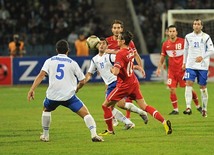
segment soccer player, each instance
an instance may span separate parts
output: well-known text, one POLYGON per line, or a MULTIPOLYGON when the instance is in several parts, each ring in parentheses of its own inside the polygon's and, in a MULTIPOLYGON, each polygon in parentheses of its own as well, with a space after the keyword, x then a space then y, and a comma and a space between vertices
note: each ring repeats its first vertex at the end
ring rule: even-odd
MULTIPOLYGON (((129 44, 132 39, 132 35, 130 32, 126 31, 127 32, 122 32, 119 36, 117 40, 120 47, 120 49, 116 55, 116 59, 114 65, 115 66, 111 68, 112 75, 113 74, 118 77, 117 78, 117 83, 116 88, 114 88, 108 96, 102 105, 102 106, 104 113, 105 121, 108 127, 108 129, 103 133, 106 133, 106 131, 110 134, 114 134, 114 132, 112 122, 112 114, 110 109, 108 108, 113 105, 114 105, 118 102, 126 103, 124 98, 128 96, 129 97, 133 100, 135 100, 141 109, 151 114, 151 116, 152 116, 163 124, 167 135, 172 133, 171 123, 169 120, 165 120, 161 114, 153 107, 149 105, 147 105, 144 99, 140 90, 140 87, 139 82, 136 76, 133 72, 134 69, 137 69, 141 71, 143 70, 141 66, 137 65, 133 65, 134 58, 136 51, 131 48, 129 48, 129 44)), ((102 133, 98 135, 103 135, 102 133)))
POLYGON ((84 104, 75 94, 76 89, 82 87, 84 84, 85 77, 77 63, 73 60, 67 56, 69 51, 69 45, 67 41, 63 40, 59 40, 56 44, 56 50, 58 55, 52 57, 46 60, 40 72, 34 81, 29 91, 27 96, 28 100, 34 99, 34 95, 35 95, 34 91, 44 78, 45 76, 49 76, 49 85, 46 93, 46 97, 44 101, 44 109, 42 115, 42 121, 43 133, 40 137, 41 140, 45 142, 49 141, 49 129, 51 121, 51 112, 55 110, 59 105, 66 107, 77 114, 84 119, 86 125, 89 129, 91 133, 91 137, 93 142, 101 142, 104 140, 96 134, 96 124, 93 118, 90 114, 87 108, 84 104), (77 86, 77 84, 77 78, 79 82, 77 86))
MULTIPOLYGON (((124 27, 124 25, 122 21, 120 20, 114 20, 112 23, 112 25, 111 30, 113 35, 106 38, 106 39, 108 43, 108 50, 105 51, 108 53, 112 53, 116 54, 117 52, 120 48, 118 45, 117 40, 118 36, 122 31, 123 33, 124 27)), ((136 49, 135 45, 133 41, 130 41, 129 46, 131 48, 136 51, 135 58, 136 61, 138 65, 142 66, 142 61, 136 49)), ((126 117, 129 118, 130 118, 130 112, 128 109, 126 112, 126 117)), ((131 103, 132 103, 132 102, 128 97, 126 101, 126 102, 131 103)), ((143 69, 143 75, 145 78, 145 73, 143 69)), ((116 125, 118 123, 114 121, 116 120, 113 120, 116 125)))
MULTIPOLYGON (((185 72, 183 68, 182 69, 183 61, 183 55, 184 43, 184 39, 179 37, 177 37, 177 30, 175 25, 170 25, 168 28, 169 39, 165 42, 164 42, 162 47, 162 51, 159 64, 158 67, 156 71, 156 75, 159 76, 160 76, 161 72, 161 66, 163 65, 164 59, 167 55, 169 58, 168 73, 168 77, 167 84, 169 88, 170 92, 170 99, 173 107, 173 111, 168 114, 170 115, 178 115, 179 113, 178 106, 178 102, 176 92, 176 88, 178 85, 179 83, 179 86, 184 88, 186 85, 184 79, 183 81, 184 72, 185 72)), ((198 111, 202 113, 202 109, 200 105, 199 104, 197 95, 195 91, 192 91, 192 98, 195 104, 198 111)))
POLYGON ((200 86, 201 97, 202 105, 202 115, 203 117, 207 117, 208 92, 207 89, 206 84, 207 86, 208 70, 210 61, 210 57, 213 53, 214 55, 214 50, 213 43, 209 35, 205 33, 202 31, 203 25, 202 21, 199 19, 195 19, 193 22, 193 32, 186 35, 185 38, 184 49, 184 53, 183 68, 186 68, 185 76, 186 84, 185 93, 186 105, 186 109, 183 113, 188 115, 192 114, 191 107, 192 91, 194 82, 197 77, 197 81, 200 86))
MULTIPOLYGON (((89 81, 94 73, 97 72, 99 72, 107 87, 106 92, 106 98, 110 93, 116 86, 117 81, 117 77, 110 72, 110 70, 112 67, 115 60, 115 54, 109 54, 105 53, 105 49, 106 50, 108 45, 106 39, 104 38, 100 38, 100 41, 98 49, 99 49, 99 53, 95 56, 92 58, 89 69, 86 75, 85 83, 89 81)), ((133 122, 132 122, 128 119, 117 109, 113 107, 112 112, 113 116, 118 120, 124 123, 125 125, 125 129, 127 130, 134 127, 135 126, 133 122)), ((119 105, 124 109, 129 109, 134 112, 139 114, 142 118, 144 121, 146 125, 148 121, 147 113, 144 111, 135 106, 134 104, 130 103, 125 103, 125 105, 119 105)))

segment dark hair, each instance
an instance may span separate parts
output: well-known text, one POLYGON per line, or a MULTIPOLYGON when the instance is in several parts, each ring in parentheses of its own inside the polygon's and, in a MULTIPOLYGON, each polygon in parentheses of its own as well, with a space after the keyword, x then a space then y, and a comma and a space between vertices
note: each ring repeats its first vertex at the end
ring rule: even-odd
POLYGON ((123 29, 124 25, 122 21, 120 20, 115 19, 112 23, 112 27, 114 23, 115 24, 120 24, 123 29))
POLYGON ((167 27, 169 28, 167 29, 172 28, 176 28, 176 26, 175 25, 171 25, 167 27))
POLYGON ((106 43, 107 44, 108 44, 107 40, 105 39, 107 38, 101 37, 100 36, 100 41, 105 41, 106 43))
POLYGON ((61 54, 66 54, 69 50, 69 45, 67 41, 63 39, 61 40, 59 40, 56 44, 56 48, 58 53, 61 54))
POLYGON ((131 32, 127 31, 123 32, 121 34, 121 40, 125 40, 125 45, 129 45, 130 42, 133 38, 133 34, 131 32))
POLYGON ((196 19, 192 22, 194 23, 194 21, 201 21, 201 25, 203 26, 203 24, 202 20, 198 19, 196 19))

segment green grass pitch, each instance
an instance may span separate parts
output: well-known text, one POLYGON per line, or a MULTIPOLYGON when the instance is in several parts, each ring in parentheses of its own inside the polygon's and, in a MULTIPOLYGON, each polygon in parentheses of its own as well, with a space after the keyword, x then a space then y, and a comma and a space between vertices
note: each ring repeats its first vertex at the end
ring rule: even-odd
MULTIPOLYGON (((27 93, 30 87, 29 85, 22 85, 11 87, 0 87, 0 155, 14 154, 39 155, 43 154, 60 155, 68 154, 73 155, 141 155, 145 154, 156 155, 171 155, 198 154, 203 155, 214 154, 213 144, 214 140, 214 83, 208 83, 209 100, 208 107, 208 118, 203 118, 192 103, 192 108, 193 114, 187 116, 182 113, 185 108, 184 89, 178 87, 177 92, 179 107, 180 114, 176 116, 171 116, 167 114, 173 109, 169 98, 169 91, 163 83, 141 83, 141 89, 147 103, 155 107, 164 117, 172 122, 173 131, 172 135, 165 135, 164 127, 161 123, 157 121, 149 115, 149 122, 146 126, 140 117, 134 113, 131 114, 131 120, 135 123, 136 127, 130 130, 123 130, 123 125, 121 122, 115 129, 115 135, 104 137, 105 141, 101 143, 95 143, 91 142, 90 134, 82 119, 74 113, 64 107, 60 107, 52 113, 52 121, 50 131, 50 142, 40 142, 39 137, 42 130, 41 125, 41 116, 43 104, 42 103, 45 96, 47 85, 40 85, 36 90, 35 98, 32 102, 28 103, 27 98, 27 93)), ((101 105, 104 100, 104 94, 105 88, 104 84, 91 84, 89 83, 80 90, 77 95, 87 106, 90 112, 94 118, 97 124, 97 133, 102 132, 106 127, 103 118, 103 113, 101 105)), ((194 88, 197 92, 200 100, 199 86, 195 84, 194 88)), ((125 110, 121 110, 125 115, 125 110)))

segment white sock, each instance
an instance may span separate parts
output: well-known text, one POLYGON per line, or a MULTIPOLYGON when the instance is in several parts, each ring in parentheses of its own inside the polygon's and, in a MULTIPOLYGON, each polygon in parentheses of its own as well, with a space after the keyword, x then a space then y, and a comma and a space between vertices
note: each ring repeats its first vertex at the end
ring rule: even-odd
POLYGON ((132 103, 128 102, 125 103, 125 108, 131 111, 139 114, 140 115, 147 115, 147 113, 141 109, 137 107, 132 103))
POLYGON ((45 137, 49 136, 49 129, 51 121, 51 112, 47 112, 43 111, 42 116, 42 122, 43 134, 45 137))
POLYGON ((186 107, 191 109, 192 93, 192 87, 190 86, 186 86, 185 89, 185 97, 186 103, 186 107))
POLYGON ((118 109, 114 108, 112 111, 113 116, 118 120, 124 123, 125 124, 133 124, 130 120, 125 117, 122 112, 121 113, 118 109))
POLYGON ((96 128, 96 124, 93 118, 90 114, 89 114, 85 116, 84 119, 86 125, 90 131, 91 133, 91 138, 95 137, 96 135, 97 137, 96 128))
POLYGON ((208 93, 207 88, 203 89, 200 89, 201 95, 202 106, 202 110, 203 110, 207 111, 208 97, 208 93))

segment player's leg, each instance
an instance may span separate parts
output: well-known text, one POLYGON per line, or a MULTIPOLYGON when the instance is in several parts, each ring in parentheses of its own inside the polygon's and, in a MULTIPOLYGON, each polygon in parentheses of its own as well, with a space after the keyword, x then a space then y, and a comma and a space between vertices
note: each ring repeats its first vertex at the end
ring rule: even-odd
POLYGON ((78 98, 75 94, 72 98, 63 104, 62 105, 69 108, 70 109, 74 112, 75 112, 81 117, 82 117, 87 127, 90 131, 92 140, 94 142, 100 142, 105 141, 102 138, 97 135, 96 128, 96 124, 93 117, 92 117, 87 108, 79 98, 78 98))
POLYGON ((135 86, 135 88, 130 95, 131 99, 135 99, 137 103, 141 109, 146 111, 147 112, 152 116, 163 124, 166 132, 166 134, 170 134, 172 133, 171 122, 169 120, 165 120, 161 114, 160 112, 159 112, 153 107, 149 105, 147 105, 142 95, 141 91, 139 87, 139 84, 135 86))
POLYGON ((145 124, 149 123, 148 122, 148 118, 147 113, 143 110, 139 108, 136 106, 135 105, 135 104, 128 102, 123 102, 122 100, 117 103, 118 107, 122 108, 123 109, 128 110, 135 113, 139 114, 144 121, 145 124))
POLYGON ((158 112, 155 108, 151 106, 146 104, 145 100, 143 98, 141 99, 137 99, 136 101, 138 105, 139 105, 141 109, 143 109, 147 112, 154 118, 159 121, 163 124, 166 132, 166 134, 170 134, 172 133, 171 122, 169 120, 165 120, 163 116, 162 116, 160 112, 158 112))
POLYGON ((104 114, 104 119, 107 126, 107 131, 106 129, 103 133, 99 133, 100 136, 106 136, 104 135, 114 134, 113 126, 112 122, 113 116, 111 108, 111 106, 114 106, 115 105, 117 101, 108 101, 106 98, 103 104, 102 103, 102 107, 104 114))
POLYGON ((40 135, 40 140, 44 141, 45 142, 49 141, 49 130, 51 122, 51 111, 55 110, 59 105, 59 102, 56 102, 48 99, 46 97, 43 104, 44 104, 44 107, 42 115, 42 120, 41 118, 42 124, 43 132, 41 136, 40 135))
POLYGON ((192 99, 195 104, 196 107, 199 112, 202 113, 202 107, 200 106, 197 93, 193 90, 192 91, 192 99))
POLYGON ((124 123, 125 124, 125 128, 123 129, 129 129, 135 127, 135 124, 129 119, 124 116, 123 113, 118 110, 119 109, 113 108, 112 113, 115 118, 120 121, 124 123))
MULTIPOLYGON (((202 109, 199 103, 198 97, 196 92, 192 89, 192 99, 195 104, 196 107, 199 112, 202 113, 202 109)), ((184 78, 182 77, 181 76, 179 83, 180 87, 184 88, 183 87, 185 88, 186 86, 186 81, 182 79, 184 78)))
POLYGON ((185 114, 191 115, 192 113, 191 107, 191 103, 193 96, 192 97, 193 84, 195 80, 196 76, 196 72, 194 70, 190 69, 186 69, 185 75, 184 78, 186 80, 185 95, 186 106, 186 110, 182 112, 185 114))
MULTIPOLYGON (((106 98, 111 93, 112 90, 114 90, 115 87, 116 87, 117 81, 112 82, 111 84, 108 85, 107 89, 106 89, 106 98)), ((118 126, 119 123, 118 121, 117 118, 115 118, 113 111, 112 112, 113 113, 113 119, 112 119, 113 126, 118 126)), ((115 110, 115 111, 117 111, 115 110)), ((116 112, 115 112, 116 113, 116 112)))
POLYGON ((201 97, 202 105, 202 115, 203 117, 207 117, 207 112, 208 96, 208 91, 206 86, 207 82, 207 78, 208 72, 207 70, 201 70, 203 71, 198 71, 198 82, 200 86, 201 97))
POLYGON ((176 88, 170 88, 170 99, 173 107, 173 111, 168 114, 171 115, 178 115, 179 114, 178 107, 178 102, 176 92, 176 88))
MULTIPOLYGON (((178 74, 180 73, 174 72, 169 71, 168 76, 167 84, 170 92, 170 98, 173 109, 173 111, 168 114, 171 115, 177 115, 179 114, 178 107, 178 102, 177 98, 176 89, 178 83, 181 76, 178 74)), ((183 74, 185 73, 181 73, 179 74, 183 74)))
MULTIPOLYGON (((126 110, 126 118, 130 119, 131 118, 131 114, 130 110, 126 110)), ((131 101, 128 97, 126 100, 126 102, 131 103, 133 104, 132 99, 131 101)))

